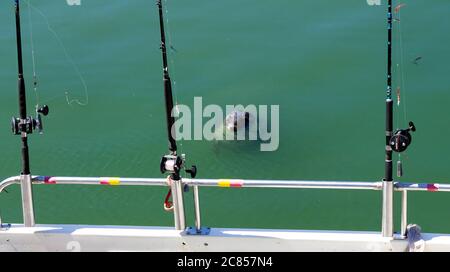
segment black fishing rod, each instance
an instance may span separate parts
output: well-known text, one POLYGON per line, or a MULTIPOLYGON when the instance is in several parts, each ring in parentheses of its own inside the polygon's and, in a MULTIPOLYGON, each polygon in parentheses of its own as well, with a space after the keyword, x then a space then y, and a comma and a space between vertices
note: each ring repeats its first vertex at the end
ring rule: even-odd
MULTIPOLYGON (((160 166, 161 173, 170 172, 172 180, 180 180, 180 172, 184 167, 184 158, 177 155, 177 146, 175 138, 175 131, 174 129, 175 119, 172 113, 174 107, 172 89, 172 85, 169 72, 167 57, 167 49, 164 25, 163 6, 161 0, 157 0, 157 6, 158 6, 160 30, 161 40, 161 44, 160 48, 162 52, 163 68, 164 95, 165 99, 166 121, 170 155, 163 156, 160 166)), ((196 166, 192 166, 191 169, 185 169, 191 176, 193 179, 196 175, 196 166)))
POLYGON ((159 0, 157 2, 159 13, 160 26, 161 40, 161 47, 163 63, 163 80, 164 86, 165 104, 167 124, 167 130, 169 141, 169 149, 172 154, 176 156, 177 148, 175 137, 175 131, 172 131, 172 128, 175 122, 175 118, 171 114, 173 108, 173 104, 172 85, 169 73, 167 57, 167 51, 165 35, 164 22, 162 2, 159 0))
MULTIPOLYGON (((389 182, 393 181, 393 170, 392 155, 393 151, 400 153, 406 150, 411 143, 412 139, 410 132, 416 130, 415 126, 413 122, 409 122, 409 127, 406 129, 399 129, 393 133, 393 118, 394 120, 393 111, 392 88, 392 39, 393 23, 392 4, 392 0, 388 0, 388 39, 387 62, 387 80, 386 103, 386 147, 385 170, 385 181, 389 182)), ((403 172, 399 168, 399 173, 403 172)))
MULTIPOLYGON (((410 132, 416 130, 415 126, 413 122, 409 122, 409 127, 406 129, 399 129, 393 132, 393 111, 392 88, 392 39, 393 25, 392 0, 388 0, 387 23, 388 36, 387 53, 387 79, 386 102, 385 141, 386 141, 385 154, 385 173, 383 183, 383 217, 382 228, 383 236, 393 236, 393 168, 392 157, 393 151, 400 153, 406 150, 411 143, 412 139, 410 132)), ((398 167, 397 172, 400 177, 402 175, 401 162, 396 166, 398 167)))
POLYGON ((16 33, 16 39, 18 63, 18 87, 19 109, 19 119, 14 118, 12 122, 13 127, 13 131, 15 135, 21 134, 22 144, 22 175, 30 175, 29 153, 27 137, 27 133, 30 133, 32 131, 29 120, 27 118, 25 84, 23 72, 22 46, 21 35, 20 11, 19 0, 15 0, 15 11, 16 33))
POLYGON ((385 181, 392 181, 393 177, 392 172, 392 148, 390 147, 390 143, 393 131, 393 112, 392 89, 392 20, 392 0, 388 0, 388 36, 387 71, 387 80, 386 103, 386 148, 385 171, 385 181))
POLYGON ((41 132, 43 128, 42 120, 40 114, 47 115, 49 111, 47 104, 36 110, 36 118, 29 116, 27 118, 26 94, 23 67, 22 47, 21 32, 20 7, 19 0, 15 0, 15 13, 17 49, 18 73, 18 90, 19 112, 19 118, 12 117, 12 132, 16 135, 21 135, 22 143, 22 175, 30 175, 29 153, 27 136, 33 132, 33 130, 37 129, 41 132))
POLYGON ((41 114, 47 115, 49 111, 48 106, 45 105, 41 108, 36 108, 36 117, 27 116, 25 82, 24 77, 23 66, 22 47, 21 32, 20 9, 19 0, 15 0, 15 13, 16 35, 18 70, 18 90, 19 118, 13 117, 11 122, 13 135, 21 135, 22 148, 21 149, 22 160, 21 183, 21 187, 23 206, 24 225, 29 227, 34 225, 34 216, 30 169, 29 151, 28 144, 28 134, 31 134, 37 128, 41 133, 43 128, 41 114))

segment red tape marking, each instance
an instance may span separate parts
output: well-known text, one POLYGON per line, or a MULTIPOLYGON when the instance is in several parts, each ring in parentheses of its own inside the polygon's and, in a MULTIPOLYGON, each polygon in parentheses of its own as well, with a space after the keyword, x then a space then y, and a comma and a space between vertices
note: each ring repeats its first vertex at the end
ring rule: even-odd
POLYGON ((52 177, 45 177, 44 182, 44 184, 56 184, 56 179, 55 179, 52 177))
POLYGON ((235 181, 237 182, 232 182, 230 183, 230 187, 242 187, 243 183, 242 181, 235 181))
POLYGON ((440 189, 434 184, 427 184, 427 191, 434 192, 438 191, 440 189))

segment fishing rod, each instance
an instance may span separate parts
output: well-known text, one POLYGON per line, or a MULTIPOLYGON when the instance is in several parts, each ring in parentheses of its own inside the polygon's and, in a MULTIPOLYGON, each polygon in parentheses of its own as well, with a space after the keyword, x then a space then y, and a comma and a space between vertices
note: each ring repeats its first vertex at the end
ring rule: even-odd
POLYGON ((24 225, 28 227, 35 225, 34 216, 30 166, 29 158, 28 134, 32 134, 35 129, 42 133, 43 127, 41 115, 47 116, 49 109, 47 105, 36 109, 36 117, 27 116, 26 101, 26 94, 23 67, 23 65, 21 31, 20 10, 19 0, 15 0, 15 12, 16 34, 18 69, 18 90, 19 112, 19 117, 13 117, 11 123, 13 135, 21 135, 22 148, 21 149, 22 160, 21 183, 21 187, 23 206, 24 225))
MULTIPOLYGON (((175 132, 174 127, 175 119, 172 113, 174 106, 173 99, 171 77, 170 79, 167 57, 167 50, 164 25, 163 6, 161 0, 157 0, 157 4, 159 13, 159 19, 161 39, 161 44, 160 48, 162 52, 163 68, 163 76, 164 90, 165 102, 166 118, 169 149, 170 154, 162 157, 160 167, 162 173, 170 172, 172 180, 180 180, 180 171, 184 168, 185 159, 184 155, 178 157, 177 150, 177 146, 175 138, 175 132)), ((193 166, 189 169, 185 169, 186 172, 190 174, 193 179, 196 175, 197 171, 196 166, 193 166)))
MULTIPOLYGON (((197 171, 195 164, 189 169, 185 169, 185 156, 183 153, 180 157, 177 153, 177 149, 174 126, 175 122, 175 118, 172 114, 173 106, 172 86, 168 67, 166 41, 165 36, 164 22, 162 0, 157 0, 157 4, 159 13, 159 19, 161 39, 161 44, 160 48, 162 52, 163 68, 163 76, 165 103, 167 130, 169 146, 169 154, 162 157, 160 164, 160 169, 161 173, 171 173, 167 180, 170 187, 164 202, 164 209, 167 211, 173 211, 174 215, 175 227, 178 230, 183 230, 186 228, 184 204, 183 197, 183 193, 188 187, 184 186, 181 180, 180 173, 183 168, 186 173, 190 174, 191 178, 195 178, 197 171), (173 203, 169 200, 172 195, 173 203)), ((198 188, 194 186, 194 198, 198 200, 198 188)))
MULTIPOLYGON (((393 129, 393 117, 392 82, 392 37, 393 25, 392 4, 392 0, 388 0, 387 23, 388 36, 387 59, 387 79, 386 102, 386 107, 385 138, 386 142, 385 153, 385 175, 383 181, 383 213, 382 232, 383 236, 393 236, 393 169, 392 156, 393 152, 401 153, 406 150, 412 141, 412 137, 410 133, 416 130, 414 123, 410 121, 408 129, 399 129, 394 132, 393 129)), ((397 172, 401 175, 402 173, 401 164, 399 162, 397 172)))

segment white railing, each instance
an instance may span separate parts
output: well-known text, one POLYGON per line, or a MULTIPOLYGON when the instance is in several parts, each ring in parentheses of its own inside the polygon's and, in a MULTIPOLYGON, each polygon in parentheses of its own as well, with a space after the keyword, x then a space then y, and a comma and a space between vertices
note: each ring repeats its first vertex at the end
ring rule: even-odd
MULTIPOLYGON (((232 179, 183 179, 179 181, 171 181, 170 179, 158 178, 129 178, 107 177, 60 177, 38 176, 32 176, 32 184, 37 185, 41 184, 48 185, 56 184, 67 185, 98 185, 121 186, 171 186, 173 197, 173 202, 175 218, 175 228, 179 230, 185 230, 185 219, 183 193, 183 186, 192 186, 194 194, 195 223, 197 232, 201 233, 201 218, 198 187, 205 186, 209 187, 232 188, 277 188, 300 189, 339 189, 362 190, 383 190, 383 182, 341 181, 306 181, 284 180, 254 180, 232 179)), ((450 184, 424 183, 414 183, 394 182, 394 190, 402 192, 401 235, 405 234, 407 223, 407 191, 413 191, 444 192, 450 192, 450 184)), ((0 183, 0 192, 12 184, 21 184, 21 176, 17 176, 6 179, 0 183)), ((24 217, 34 213, 24 211, 24 217)), ((28 200, 22 199, 23 202, 28 200)))

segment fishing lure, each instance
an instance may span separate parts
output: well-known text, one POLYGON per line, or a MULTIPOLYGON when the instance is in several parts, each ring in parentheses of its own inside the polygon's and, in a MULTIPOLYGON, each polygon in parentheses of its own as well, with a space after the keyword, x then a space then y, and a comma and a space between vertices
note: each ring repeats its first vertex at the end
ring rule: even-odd
POLYGON ((413 61, 414 64, 418 65, 420 60, 423 58, 421 56, 417 56, 419 57, 416 57, 413 61))
POLYGON ((399 13, 401 8, 407 5, 403 3, 402 3, 398 5, 394 8, 395 13, 399 13))
POLYGON ((396 91, 397 99, 397 106, 401 105, 400 104, 400 94, 401 90, 400 87, 397 87, 396 91))

